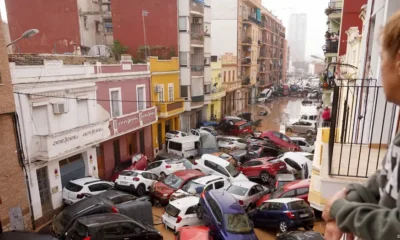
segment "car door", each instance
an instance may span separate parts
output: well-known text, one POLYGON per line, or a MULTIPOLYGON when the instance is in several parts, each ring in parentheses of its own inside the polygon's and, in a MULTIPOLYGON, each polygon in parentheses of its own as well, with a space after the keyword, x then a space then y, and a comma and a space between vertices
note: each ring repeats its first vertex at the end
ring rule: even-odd
POLYGON ((162 162, 163 161, 158 161, 151 163, 145 170, 148 172, 153 173, 157 175, 159 175, 161 172, 161 168, 158 168, 161 166, 162 162))
POLYGON ((299 133, 300 127, 300 122, 296 122, 292 124, 292 131, 297 133, 298 131, 299 133))
POLYGON ((154 174, 146 172, 143 172, 141 175, 143 176, 142 181, 142 182, 145 186, 146 191, 148 191, 151 186, 154 182, 153 177, 154 174))
POLYGON ((256 227, 257 226, 263 227, 267 226, 268 223, 267 222, 269 215, 268 211, 269 205, 269 204, 270 203, 266 202, 264 203, 263 203, 256 209, 252 219, 256 227))
POLYGON ((145 231, 139 226, 132 222, 124 222, 120 223, 120 233, 123 238, 121 239, 128 240, 147 239, 149 239, 148 236, 146 238, 146 231, 145 231))
POLYGON ((309 188, 299 188, 297 189, 296 190, 296 197, 302 199, 308 203, 309 203, 308 200, 308 198, 309 188))
POLYGON ((188 207, 185 214, 186 219, 185 220, 185 225, 191 226, 193 225, 197 225, 199 221, 197 217, 195 209, 196 209, 197 204, 193 206, 188 207))
POLYGON ((245 205, 246 204, 255 203, 259 198, 259 194, 257 193, 259 193, 255 186, 254 186, 248 191, 248 195, 246 201, 245 205))
POLYGON ((251 168, 250 166, 250 170, 249 172, 252 177, 259 177, 260 175, 262 163, 261 161, 253 161, 251 168))
POLYGON ((225 177, 229 179, 232 177, 230 175, 225 168, 217 164, 216 166, 216 170, 220 176, 225 177))
POLYGON ((268 209, 268 214, 266 222, 267 226, 272 227, 278 227, 279 222, 282 220, 281 216, 283 204, 278 202, 270 202, 268 209))
POLYGON ((242 168, 240 168, 244 175, 248 176, 249 177, 253 177, 252 172, 252 167, 254 163, 253 161, 247 161, 249 162, 245 162, 241 167, 242 168))

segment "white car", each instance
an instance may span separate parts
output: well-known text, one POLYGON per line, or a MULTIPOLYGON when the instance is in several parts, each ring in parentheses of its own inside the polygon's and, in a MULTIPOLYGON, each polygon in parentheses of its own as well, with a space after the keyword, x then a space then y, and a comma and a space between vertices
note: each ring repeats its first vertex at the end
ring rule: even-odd
POLYGON ((79 178, 81 179, 71 180, 63 189, 62 195, 63 197, 63 202, 68 205, 75 203, 83 199, 88 195, 85 194, 92 195, 96 195, 101 193, 113 187, 115 183, 100 180, 100 179, 92 177, 79 178))
POLYGON ((286 163, 287 169, 290 172, 294 173, 300 171, 302 172, 302 177, 303 179, 307 179, 311 177, 312 169, 312 164, 313 154, 304 152, 287 152, 277 157, 286 163))
POLYGON ((162 178, 164 178, 172 173, 177 172, 175 171, 190 169, 192 168, 192 164, 186 159, 182 159, 180 160, 161 160, 155 161, 147 166, 145 170, 145 171, 156 174, 158 176, 162 178))
POLYGON ((307 134, 307 136, 311 136, 317 132, 316 122, 314 121, 301 120, 297 122, 290 122, 286 123, 285 127, 287 132, 293 132, 298 133, 307 134))
POLYGON ((221 136, 220 138, 219 136, 217 140, 219 148, 229 150, 229 151, 236 150, 242 150, 246 149, 247 145, 247 141, 244 139, 238 137, 230 136, 221 136))
POLYGON ((248 178, 237 170, 234 166, 225 160, 216 156, 209 154, 203 154, 201 158, 195 161, 193 168, 202 172, 205 174, 211 174, 221 176, 227 178, 229 182, 248 180, 248 178))
POLYGON ((132 170, 126 170, 122 172, 121 172, 115 182, 114 188, 120 190, 126 190, 134 192, 139 196, 141 196, 148 192, 153 183, 159 179, 157 175, 156 174, 144 171, 132 170))
POLYGON ((257 99, 258 102, 266 102, 271 98, 272 94, 272 90, 267 88, 268 89, 264 89, 260 94, 257 99))
POLYGON ((250 181, 237 181, 239 182, 234 182, 227 190, 239 203, 242 207, 248 211, 254 209, 256 206, 257 201, 266 194, 270 192, 269 189, 257 183, 250 181))
POLYGON ((172 131, 168 131, 166 134, 166 138, 169 139, 180 137, 184 137, 188 136, 188 134, 184 132, 176 130, 170 130, 172 131))
POLYGON ((207 135, 212 134, 208 131, 203 129, 191 129, 190 134, 190 135, 199 136, 207 135))
POLYGON ((290 138, 295 144, 299 145, 301 149, 305 152, 312 153, 314 153, 315 147, 307 142, 305 138, 301 137, 290 137, 290 138))
POLYGON ((199 197, 191 196, 173 201, 168 204, 162 217, 162 221, 165 227, 171 229, 175 232, 182 226, 189 226, 204 225, 203 221, 197 217, 195 210, 199 202, 199 197))
POLYGON ((220 176, 214 175, 208 175, 190 181, 187 183, 180 189, 171 195, 170 200, 171 201, 185 197, 190 196, 197 196, 199 197, 202 192, 211 190, 215 189, 222 190, 226 190, 230 185, 226 178, 220 176))

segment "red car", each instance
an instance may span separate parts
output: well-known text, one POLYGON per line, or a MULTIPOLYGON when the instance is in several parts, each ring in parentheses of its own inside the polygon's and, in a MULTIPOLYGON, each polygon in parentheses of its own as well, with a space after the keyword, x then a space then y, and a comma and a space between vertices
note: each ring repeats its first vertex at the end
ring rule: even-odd
POLYGON ((308 196, 310 184, 310 179, 306 179, 302 180, 297 180, 290 183, 286 184, 273 193, 272 194, 268 194, 263 197, 259 199, 256 205, 258 206, 262 204, 265 201, 270 199, 281 198, 295 198, 293 197, 299 198, 304 200, 309 204, 308 200, 308 196))
POLYGON ((180 189, 186 183, 191 180, 206 175, 200 171, 194 170, 180 170, 169 175, 165 179, 161 181, 155 182, 151 188, 150 193, 152 201, 156 200, 164 205, 168 204, 170 196, 176 191, 180 189))
POLYGON ((209 228, 205 226, 192 226, 188 227, 180 227, 176 235, 175 240, 213 240, 211 233, 209 228))
POLYGON ((276 145, 288 151, 302 151, 300 147, 291 140, 290 138, 283 134, 275 131, 270 130, 263 132, 260 136, 260 138, 267 138, 271 141, 276 145))
POLYGON ((260 158, 251 160, 246 162, 241 166, 239 168, 240 171, 249 178, 253 178, 260 179, 264 183, 269 183, 272 177, 274 177, 277 173, 286 172, 287 172, 287 168, 285 163, 282 161, 273 157, 266 157, 264 158, 260 158))
POLYGON ((227 135, 236 136, 242 135, 244 134, 248 134, 253 135, 253 131, 252 127, 248 122, 244 121, 240 121, 238 122, 237 122, 233 125, 229 127, 227 134, 227 135))
POLYGON ((119 174, 125 170, 145 170, 145 169, 148 165, 148 160, 146 156, 140 153, 139 153, 132 155, 131 161, 126 161, 119 164, 117 166, 114 171, 114 173, 111 180, 114 182, 118 178, 119 174))

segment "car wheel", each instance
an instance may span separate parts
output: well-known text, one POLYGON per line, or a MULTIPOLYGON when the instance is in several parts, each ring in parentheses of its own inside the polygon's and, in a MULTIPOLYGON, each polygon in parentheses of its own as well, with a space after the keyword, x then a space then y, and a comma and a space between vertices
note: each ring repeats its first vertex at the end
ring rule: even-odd
POLYGON ((288 230, 288 226, 286 222, 280 222, 279 225, 279 231, 283 233, 287 232, 288 230))
POLYGON ((261 172, 260 177, 261 181, 264 183, 269 183, 271 181, 271 177, 269 173, 264 171, 265 172, 261 172))
POLYGON ((199 219, 202 219, 203 215, 203 214, 201 210, 201 205, 199 204, 196 208, 196 214, 199 219))
POLYGON ((166 174, 163 172, 160 173, 160 178, 163 179, 167 178, 166 177, 166 174))
POLYGON ((142 184, 138 185, 138 186, 136 190, 136 192, 139 197, 144 195, 145 191, 146 190, 144 185, 142 184))
POLYGON ((292 132, 292 129, 291 128, 287 128, 286 131, 288 132, 292 132))
POLYGON ((309 137, 313 135, 313 132, 311 131, 307 131, 307 136, 309 137))

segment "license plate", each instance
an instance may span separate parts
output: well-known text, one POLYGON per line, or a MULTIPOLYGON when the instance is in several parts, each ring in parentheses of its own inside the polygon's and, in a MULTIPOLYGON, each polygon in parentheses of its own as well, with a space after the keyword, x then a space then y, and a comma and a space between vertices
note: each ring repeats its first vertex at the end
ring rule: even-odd
POLYGON ((123 185, 129 185, 129 183, 124 181, 121 181, 120 184, 123 185))
POLYGON ((308 214, 300 214, 301 219, 302 218, 307 217, 310 215, 308 214))

